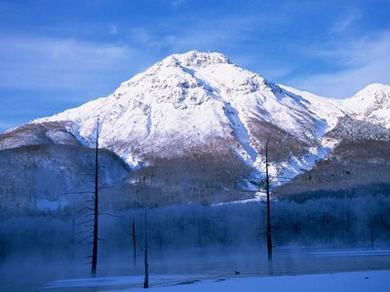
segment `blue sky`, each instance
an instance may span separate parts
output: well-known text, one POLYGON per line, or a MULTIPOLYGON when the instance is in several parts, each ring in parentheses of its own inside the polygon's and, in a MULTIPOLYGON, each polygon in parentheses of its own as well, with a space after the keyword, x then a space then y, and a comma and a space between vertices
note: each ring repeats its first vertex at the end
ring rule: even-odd
POLYGON ((240 1, 150 0, 137 1, 123 0, 56 1, 52 0, 18 1, 0 1, 0 131, 23 123, 34 118, 52 114, 94 98, 108 95, 123 81, 170 54, 196 49, 203 51, 218 51, 224 53, 236 63, 260 74, 271 81, 285 84, 326 96, 341 98, 351 95, 366 85, 375 82, 390 83, 390 0, 291 1, 263 0, 240 1))

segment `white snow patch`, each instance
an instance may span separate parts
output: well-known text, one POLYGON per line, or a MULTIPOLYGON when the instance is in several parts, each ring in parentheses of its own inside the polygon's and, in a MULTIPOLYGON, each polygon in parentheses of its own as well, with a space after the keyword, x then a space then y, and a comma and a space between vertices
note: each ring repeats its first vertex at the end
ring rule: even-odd
MULTIPOLYGON (((161 275, 151 276, 150 281, 152 291, 164 291, 175 292, 173 291, 203 292, 210 291, 214 292, 221 291, 225 292, 236 291, 256 292, 261 291, 284 292, 290 291, 309 292, 333 292, 337 291, 350 292, 366 292, 370 291, 381 292, 388 292, 390 285, 390 270, 384 270, 382 271, 365 271, 334 273, 320 274, 285 276, 261 276, 241 277, 221 276, 212 279, 206 276, 180 275, 167 276, 161 275)), ((131 276, 129 277, 118 277, 75 279, 58 281, 52 282, 45 286, 45 290, 52 290, 65 289, 70 292, 73 289, 100 289, 97 291, 145 291, 142 287, 143 277, 139 276, 131 276)))

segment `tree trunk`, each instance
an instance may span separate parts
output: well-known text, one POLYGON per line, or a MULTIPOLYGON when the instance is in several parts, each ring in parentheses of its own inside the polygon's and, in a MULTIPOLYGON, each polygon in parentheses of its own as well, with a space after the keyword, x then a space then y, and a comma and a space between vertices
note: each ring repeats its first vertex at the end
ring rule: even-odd
POLYGON ((95 155, 95 189, 94 198, 93 230, 93 242, 92 255, 91 270, 91 274, 94 278, 96 275, 97 266, 98 246, 99 216, 99 152, 98 154, 99 148, 99 120, 97 123, 96 132, 95 155))
POLYGON ((269 179, 268 162, 269 158, 268 157, 268 152, 269 138, 268 136, 266 143, 265 151, 266 173, 266 183, 267 203, 267 244, 268 260, 270 264, 272 261, 272 240, 271 221, 271 216, 270 211, 271 213, 270 206, 270 188, 269 179))
POLYGON ((132 234, 133 250, 133 265, 136 266, 136 261, 137 263, 136 258, 136 227, 135 218, 133 218, 132 229, 132 234))
POLYGON ((147 231, 147 210, 145 207, 144 220, 144 261, 144 288, 149 288, 149 274, 148 255, 148 250, 147 231))
POLYGON ((374 232, 374 221, 372 216, 370 216, 369 221, 370 238, 370 242, 371 248, 374 248, 375 237, 374 232))
POLYGON ((73 245, 74 244, 76 240, 75 239, 75 214, 72 214, 72 237, 71 241, 73 245))

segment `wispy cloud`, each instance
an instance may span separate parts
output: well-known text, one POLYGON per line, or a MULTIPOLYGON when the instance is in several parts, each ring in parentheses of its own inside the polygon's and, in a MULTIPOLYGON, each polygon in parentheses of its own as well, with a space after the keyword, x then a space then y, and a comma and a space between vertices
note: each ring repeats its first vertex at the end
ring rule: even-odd
POLYGON ((0 70, 3 74, 0 74, 0 131, 6 128, 18 125, 31 119, 55 113, 80 104, 90 99, 110 94, 122 81, 126 80, 136 73, 145 69, 154 59, 146 52, 126 44, 113 44, 83 41, 72 39, 57 38, 0 36, 0 70))
POLYGON ((112 4, 107 1, 73 1, 72 5, 55 2, 0 1, 0 117, 4 120, 6 100, 17 107, 26 105, 26 100, 35 101, 31 106, 37 114, 23 114, 25 119, 35 117, 48 100, 52 101, 45 111, 57 111, 95 97, 111 93, 119 83, 168 55, 194 49, 205 51, 218 51, 226 54, 236 63, 259 73, 273 81, 295 86, 325 95, 341 97, 350 95, 368 83, 375 82, 389 82, 389 32, 383 32, 389 29, 388 1, 356 1, 342 0, 330 6, 327 0, 279 1, 202 1, 180 0, 133 1, 120 0, 112 4), (15 102, 15 96, 22 96, 21 100, 15 102))
POLYGON ((355 10, 346 13, 339 17, 331 28, 331 32, 339 33, 343 32, 356 22, 362 17, 362 15, 359 11, 355 10))
POLYGON ((123 78, 127 78, 150 62, 148 55, 141 51, 125 45, 114 45, 80 41, 69 39, 18 37, 4 37, 0 38, 1 45, 0 50, 0 65, 1 71, 5 73, 0 75, 0 88, 6 89, 29 90, 43 89, 44 90, 62 89, 75 90, 82 88, 93 91, 93 94, 104 93, 109 82, 117 78, 116 83, 120 82, 123 78))
POLYGON ((142 27, 138 27, 130 30, 130 32, 128 36, 132 42, 137 43, 135 44, 143 45, 147 47, 151 47, 153 48, 160 47, 164 44, 162 44, 163 39, 154 33, 152 31, 142 27))
POLYGON ((389 72, 390 64, 390 30, 374 37, 365 37, 335 48, 330 45, 325 49, 307 51, 313 54, 327 58, 339 63, 342 69, 329 73, 320 73, 304 78, 293 78, 289 82, 297 87, 317 93, 326 96, 339 98, 351 96, 357 91, 368 84, 377 82, 390 83, 390 76, 389 72))
POLYGON ((117 34, 118 33, 118 29, 117 25, 110 25, 109 29, 109 33, 113 35, 117 34))
POLYGON ((130 40, 143 46, 155 49, 161 49, 172 52, 178 52, 197 48, 206 50, 211 49, 221 50, 240 44, 242 47, 242 40, 250 38, 250 34, 255 30, 257 26, 268 20, 264 18, 252 17, 247 16, 245 17, 220 17, 212 19, 195 20, 193 19, 184 19, 178 23, 186 23, 186 26, 180 26, 176 21, 168 24, 160 30, 147 29, 143 27, 133 28, 130 32, 129 36, 130 40))
POLYGON ((173 0, 172 2, 172 6, 175 8, 177 8, 181 6, 190 0, 173 0))

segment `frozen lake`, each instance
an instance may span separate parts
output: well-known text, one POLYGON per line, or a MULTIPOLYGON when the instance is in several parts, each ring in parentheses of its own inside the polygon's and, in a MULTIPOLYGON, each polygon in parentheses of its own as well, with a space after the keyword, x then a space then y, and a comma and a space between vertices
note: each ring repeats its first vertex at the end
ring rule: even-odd
MULTIPOLYGON (((352 271, 390 270, 390 248, 385 247, 377 248, 305 248, 297 246, 293 247, 275 247, 272 268, 268 265, 265 251, 261 249, 245 248, 232 250, 222 248, 169 252, 159 252, 151 250, 150 265, 151 285, 160 287, 186 283, 222 280, 236 278, 249 278, 261 276, 269 276, 317 274, 352 271)), ((86 260, 82 259, 81 255, 76 255, 70 259, 26 257, 19 257, 9 258, 4 262, 0 264, 0 290, 8 291, 21 290, 68 291, 107 291, 120 289, 141 287, 143 279, 142 252, 139 253, 137 267, 133 266, 131 256, 129 252, 113 257, 106 257, 100 262, 97 279, 89 279, 89 267, 86 260)))

